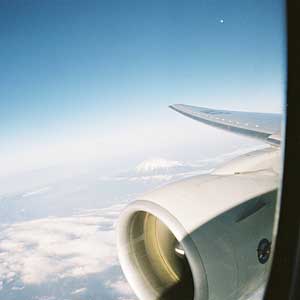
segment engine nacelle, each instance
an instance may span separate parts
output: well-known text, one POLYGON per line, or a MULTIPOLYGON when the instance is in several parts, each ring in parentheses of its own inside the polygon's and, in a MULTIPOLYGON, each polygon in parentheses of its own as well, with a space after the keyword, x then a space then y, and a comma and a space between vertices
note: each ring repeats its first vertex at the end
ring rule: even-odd
POLYGON ((264 170, 259 171, 221 175, 216 174, 202 175, 171 184, 145 195, 140 199, 130 204, 121 215, 118 227, 118 247, 120 263, 127 279, 140 300, 154 300, 158 299, 171 300, 177 299, 192 300, 236 300, 243 295, 250 293, 259 287, 267 278, 270 263, 269 259, 276 202, 276 191, 278 183, 278 174, 264 170))

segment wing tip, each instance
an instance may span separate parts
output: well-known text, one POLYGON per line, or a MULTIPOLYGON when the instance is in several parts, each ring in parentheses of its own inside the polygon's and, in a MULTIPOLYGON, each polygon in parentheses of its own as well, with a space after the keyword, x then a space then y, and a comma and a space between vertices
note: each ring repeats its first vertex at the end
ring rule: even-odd
POLYGON ((168 106, 170 108, 174 110, 178 110, 180 106, 183 106, 183 104, 172 104, 168 106))

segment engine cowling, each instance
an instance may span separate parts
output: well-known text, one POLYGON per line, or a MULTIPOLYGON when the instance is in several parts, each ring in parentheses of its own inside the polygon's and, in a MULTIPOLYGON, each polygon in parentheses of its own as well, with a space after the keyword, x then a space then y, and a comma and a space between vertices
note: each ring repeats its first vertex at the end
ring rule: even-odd
POLYGON ((278 183, 278 175, 269 170, 257 170, 259 171, 228 174, 214 174, 198 176, 179 182, 171 184, 145 195, 138 200, 128 205, 121 215, 118 226, 118 249, 120 262, 125 275, 139 299, 144 300, 164 299, 207 300, 239 299, 243 295, 250 293, 256 289, 266 280, 270 263, 269 259, 276 202, 276 191, 278 183))

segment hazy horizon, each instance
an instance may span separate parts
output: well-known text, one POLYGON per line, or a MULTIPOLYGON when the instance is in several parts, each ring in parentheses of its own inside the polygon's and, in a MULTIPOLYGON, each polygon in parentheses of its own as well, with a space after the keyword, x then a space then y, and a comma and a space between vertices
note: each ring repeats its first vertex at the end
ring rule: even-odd
POLYGON ((127 1, 104 2, 100 1, 52 1, 2 2, 0 13, 1 36, 2 44, 0 60, 2 67, 0 73, 1 120, 0 137, 1 146, 0 153, 1 175, 70 162, 107 161, 133 158, 140 155, 156 156, 166 136, 168 144, 181 148, 183 142, 189 147, 198 147, 197 136, 206 144, 214 142, 208 134, 202 134, 202 127, 177 115, 167 107, 171 104, 178 103, 234 110, 282 112, 285 89, 285 58, 284 5, 282 1, 245 1, 237 4, 232 0, 225 3, 218 1, 191 1, 184 7, 180 1, 127 1))

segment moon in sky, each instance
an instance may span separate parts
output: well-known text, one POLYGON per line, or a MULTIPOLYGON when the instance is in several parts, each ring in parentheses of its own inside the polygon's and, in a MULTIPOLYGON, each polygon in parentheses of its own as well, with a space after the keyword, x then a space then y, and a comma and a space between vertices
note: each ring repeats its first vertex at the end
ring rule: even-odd
POLYGON ((221 18, 219 22, 221 23, 224 23, 224 20, 222 19, 221 18))

